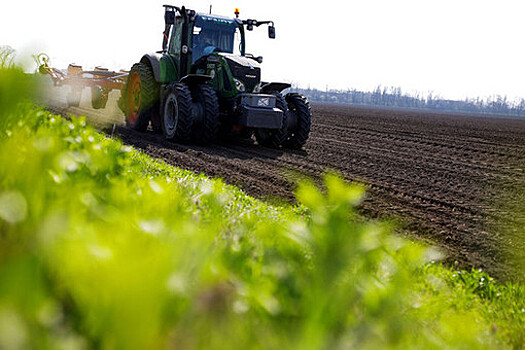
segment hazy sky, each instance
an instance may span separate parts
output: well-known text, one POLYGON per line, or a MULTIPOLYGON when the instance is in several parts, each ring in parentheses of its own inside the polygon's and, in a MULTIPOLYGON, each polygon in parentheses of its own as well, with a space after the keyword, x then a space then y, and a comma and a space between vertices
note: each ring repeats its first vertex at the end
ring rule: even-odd
MULTIPOLYGON (((214 13, 233 17, 235 6, 240 8, 242 18, 269 19, 276 21, 277 40, 267 39, 267 29, 261 27, 248 44, 248 52, 264 57, 263 80, 286 81, 305 87, 372 90, 377 85, 402 87, 405 92, 434 92, 446 98, 483 97, 497 94, 506 95, 510 98, 525 97, 525 0, 351 0, 343 1, 325 0, 314 6, 305 1, 188 0, 184 3, 170 3, 207 13, 212 3, 214 13)), ((0 6, 0 45, 10 45, 17 50, 19 58, 30 63, 30 54, 44 51, 49 54, 54 66, 62 68, 73 62, 90 69, 97 64, 113 69, 128 68, 145 53, 160 50, 163 27, 163 5, 167 0, 114 0, 66 1, 58 0, 36 1, 21 1, 5 0, 0 6)))

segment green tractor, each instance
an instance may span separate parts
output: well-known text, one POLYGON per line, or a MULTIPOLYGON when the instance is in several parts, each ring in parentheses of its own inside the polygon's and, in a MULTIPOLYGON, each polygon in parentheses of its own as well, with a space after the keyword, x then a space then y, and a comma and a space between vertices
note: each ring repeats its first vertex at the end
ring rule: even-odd
POLYGON ((311 123, 311 110, 306 97, 296 93, 289 93, 283 96, 282 91, 290 87, 287 83, 267 83, 261 81, 261 68, 262 58, 246 53, 245 30, 250 31, 262 25, 268 25, 269 38, 275 39, 275 28, 272 21, 241 20, 236 8, 236 19, 197 13, 184 7, 165 5, 165 27, 162 51, 146 55, 131 68, 119 104, 126 117, 126 126, 139 131, 145 131, 150 123, 153 129, 163 133, 167 139, 183 143, 211 144, 218 136, 225 138, 237 135, 250 137, 254 135, 259 144, 274 148, 285 147, 299 150, 305 143, 309 135, 311 123))

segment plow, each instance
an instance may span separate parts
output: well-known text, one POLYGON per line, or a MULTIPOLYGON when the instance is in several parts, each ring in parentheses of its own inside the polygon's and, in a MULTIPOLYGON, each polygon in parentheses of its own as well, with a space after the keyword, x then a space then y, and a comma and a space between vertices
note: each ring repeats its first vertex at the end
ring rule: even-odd
POLYGON ((307 98, 294 92, 282 93, 292 85, 281 82, 265 82, 261 80, 261 65, 264 58, 246 52, 246 32, 261 26, 268 26, 268 37, 275 40, 276 34, 273 21, 245 20, 239 18, 239 10, 235 9, 235 18, 200 13, 183 7, 164 5, 164 30, 161 50, 154 53, 146 54, 127 71, 122 70, 117 72, 100 67, 85 71, 79 65, 70 64, 66 71, 50 67, 48 56, 40 55, 39 69, 41 73, 49 75, 56 86, 70 86, 67 100, 68 106, 78 106, 84 89, 91 88, 91 106, 96 109, 106 108, 109 91, 120 90, 119 107, 125 115, 126 124, 129 128, 143 132, 149 128, 164 135, 166 139, 182 143, 211 144, 217 138, 242 137, 253 138, 261 145, 273 148, 301 149, 309 137, 311 122, 311 110, 307 98))
POLYGON ((49 57, 43 53, 38 56, 39 70, 40 73, 49 75, 53 82, 54 86, 70 86, 70 91, 66 97, 68 106, 78 107, 81 97, 83 89, 87 87, 91 89, 92 97, 92 107, 95 109, 105 108, 108 100, 108 95, 111 90, 123 90, 126 85, 127 79, 129 72, 122 70, 118 72, 110 71, 107 68, 97 67, 93 70, 84 71, 81 66, 70 64, 65 72, 56 68, 50 67, 49 62, 49 57))

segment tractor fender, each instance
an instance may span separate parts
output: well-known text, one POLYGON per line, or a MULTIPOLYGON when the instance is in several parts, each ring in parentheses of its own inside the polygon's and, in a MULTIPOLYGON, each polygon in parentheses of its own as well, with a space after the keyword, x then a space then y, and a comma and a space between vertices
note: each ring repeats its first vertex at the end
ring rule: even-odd
POLYGON ((196 74, 189 74, 180 79, 180 82, 185 84, 186 85, 195 85, 204 84, 210 80, 212 79, 212 77, 208 75, 196 74))
POLYGON ((168 54, 153 53, 151 54, 147 54, 143 56, 140 62, 145 64, 149 64, 152 69, 155 81, 158 83, 168 83, 173 82, 178 80, 178 73, 176 65, 172 57, 168 54))
POLYGON ((141 59, 140 62, 149 64, 151 66, 154 76, 156 82, 162 82, 161 74, 160 59, 163 57, 159 54, 153 53, 149 54, 145 54, 141 59))
POLYGON ((274 92, 276 91, 280 92, 286 89, 291 87, 291 84, 287 83, 273 82, 269 83, 263 83, 261 88, 261 92, 264 93, 274 92))

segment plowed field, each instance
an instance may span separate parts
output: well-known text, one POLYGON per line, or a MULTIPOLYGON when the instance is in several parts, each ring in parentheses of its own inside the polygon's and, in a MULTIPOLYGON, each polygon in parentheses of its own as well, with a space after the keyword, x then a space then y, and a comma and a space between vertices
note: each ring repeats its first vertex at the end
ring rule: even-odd
MULTIPOLYGON (((176 166, 220 178, 243 189, 249 194, 264 199, 293 201, 294 178, 299 174, 317 179, 328 170, 334 170, 349 180, 357 180, 369 186, 367 197, 359 209, 367 217, 394 218, 399 224, 401 233, 435 243, 443 248, 451 263, 455 262, 461 267, 480 267, 496 275, 504 275, 508 267, 506 257, 501 253, 510 245, 523 245, 524 235, 514 237, 512 242, 501 232, 516 231, 516 224, 523 226, 524 220, 513 213, 519 203, 524 203, 525 133, 525 119, 494 116, 451 115, 407 110, 393 110, 323 104, 313 104, 313 122, 311 135, 303 151, 273 150, 245 141, 222 142, 209 147, 177 144, 165 141, 162 136, 152 132, 140 133, 127 129, 121 123, 111 130, 126 143, 176 166)), ((88 109, 72 109, 73 113, 96 116, 98 112, 88 109)))

